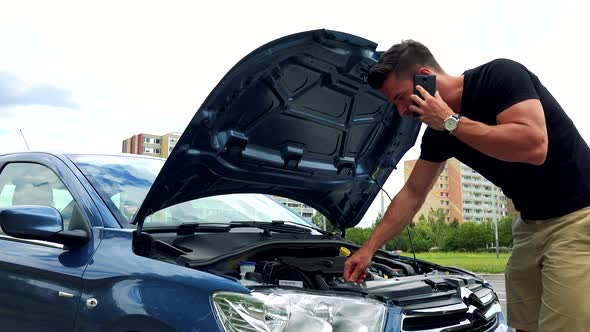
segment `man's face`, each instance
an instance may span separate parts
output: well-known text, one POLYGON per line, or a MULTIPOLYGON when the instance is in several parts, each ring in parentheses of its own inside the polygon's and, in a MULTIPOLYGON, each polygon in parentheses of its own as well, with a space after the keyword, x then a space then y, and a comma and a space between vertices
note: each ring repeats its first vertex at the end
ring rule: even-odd
POLYGON ((408 78, 409 79, 400 79, 394 74, 389 74, 382 85, 381 90, 386 97, 389 102, 395 104, 398 111, 402 116, 412 116, 412 112, 409 110, 409 106, 412 105, 412 101, 410 97, 413 93, 413 80, 408 78))

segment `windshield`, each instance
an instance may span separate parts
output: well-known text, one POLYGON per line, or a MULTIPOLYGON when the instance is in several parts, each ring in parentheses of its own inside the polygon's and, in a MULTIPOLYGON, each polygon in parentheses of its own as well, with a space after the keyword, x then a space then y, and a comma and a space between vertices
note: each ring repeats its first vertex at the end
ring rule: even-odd
MULTIPOLYGON (((165 161, 161 159, 129 156, 83 155, 68 155, 96 190, 118 220, 121 225, 129 225, 135 213, 145 198, 151 186, 155 180, 165 161)), ((144 227, 177 226, 184 223, 229 223, 233 221, 257 221, 270 222, 274 220, 288 221, 306 226, 314 226, 300 216, 270 196, 261 194, 228 194, 202 198, 181 203, 156 212, 145 219, 144 227)))

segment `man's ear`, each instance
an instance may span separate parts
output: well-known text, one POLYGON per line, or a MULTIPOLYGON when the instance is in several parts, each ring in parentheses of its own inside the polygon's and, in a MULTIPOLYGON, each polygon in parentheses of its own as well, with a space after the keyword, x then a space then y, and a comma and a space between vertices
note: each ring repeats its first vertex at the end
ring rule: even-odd
POLYGON ((418 74, 423 75, 432 75, 433 73, 433 71, 429 68, 426 67, 422 67, 418 70, 418 74))

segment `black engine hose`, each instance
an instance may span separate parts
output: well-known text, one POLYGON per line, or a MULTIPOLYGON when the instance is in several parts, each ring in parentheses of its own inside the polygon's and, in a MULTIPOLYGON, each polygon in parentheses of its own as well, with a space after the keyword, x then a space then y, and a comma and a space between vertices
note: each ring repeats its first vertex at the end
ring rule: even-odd
POLYGON ((383 264, 374 262, 370 265, 373 267, 379 270, 390 277, 396 277, 400 274, 393 269, 383 264))

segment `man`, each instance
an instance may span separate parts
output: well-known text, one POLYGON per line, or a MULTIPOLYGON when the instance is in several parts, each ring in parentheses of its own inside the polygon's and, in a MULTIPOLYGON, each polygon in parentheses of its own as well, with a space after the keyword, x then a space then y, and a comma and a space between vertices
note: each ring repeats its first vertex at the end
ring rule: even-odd
POLYGON ((467 71, 459 77, 446 74, 427 48, 416 41, 405 41, 395 45, 384 54, 368 76, 369 85, 381 91, 403 116, 412 116, 415 111, 417 120, 428 126, 422 139, 420 156, 407 182, 391 203, 381 221, 365 244, 345 264, 344 279, 361 283, 374 252, 409 224, 438 177, 448 158, 454 157, 477 171, 503 190, 504 194, 512 199, 521 216, 513 224, 513 251, 506 270, 508 324, 522 331, 590 331, 590 150, 567 115, 535 75, 519 63, 505 59, 499 59, 467 71), (416 88, 422 98, 413 94, 413 78, 415 74, 436 75, 437 92, 433 96, 421 87, 416 88))

